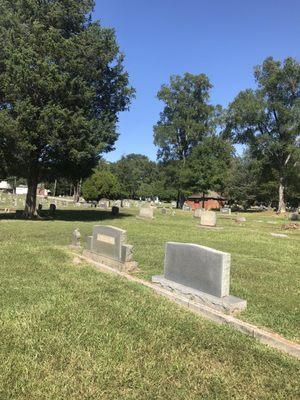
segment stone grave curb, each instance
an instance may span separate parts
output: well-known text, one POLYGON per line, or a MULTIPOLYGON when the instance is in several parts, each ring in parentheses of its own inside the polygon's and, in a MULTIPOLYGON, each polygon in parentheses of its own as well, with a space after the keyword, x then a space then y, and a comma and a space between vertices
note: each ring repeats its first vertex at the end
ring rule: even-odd
POLYGON ((165 297, 174 302, 186 308, 192 312, 200 315, 219 324, 226 324, 239 331, 258 340, 262 343, 295 357, 300 360, 300 345, 296 343, 292 342, 277 334, 263 329, 249 323, 245 322, 230 315, 224 314, 218 311, 204 305, 198 304, 182 296, 154 284, 150 282, 133 276, 92 260, 79 253, 70 251, 70 253, 91 264, 101 271, 107 273, 118 275, 123 277, 130 281, 137 283, 150 288, 158 294, 165 297))

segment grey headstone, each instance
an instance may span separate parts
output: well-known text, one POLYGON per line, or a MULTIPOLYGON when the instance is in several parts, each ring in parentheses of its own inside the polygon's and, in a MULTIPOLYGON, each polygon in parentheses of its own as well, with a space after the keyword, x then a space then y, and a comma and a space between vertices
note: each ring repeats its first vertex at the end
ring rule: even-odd
POLYGON ((224 208, 220 208, 220 210, 221 214, 230 215, 231 215, 231 209, 227 207, 222 207, 224 208))
POLYGON ((114 217, 115 216, 119 215, 119 207, 115 206, 113 206, 112 209, 111 213, 114 217))
POLYGON ((92 237, 88 237, 87 244, 87 249, 93 252, 115 260, 124 262, 129 261, 127 257, 130 257, 132 246, 125 245, 126 239, 126 231, 112 226, 96 225, 93 229, 93 233, 92 237))
POLYGON ((203 246, 192 244, 169 242, 166 245, 165 261, 164 270, 166 279, 182 284, 214 296, 221 297, 229 295, 230 265, 230 254, 219 251, 203 246))
POLYGON ((291 214, 290 220, 293 221, 299 221, 300 219, 300 215, 296 213, 292 213, 294 214, 291 214))
POLYGON ((216 213, 212 211, 205 211, 201 213, 201 220, 200 224, 204 226, 212 226, 212 227, 216 226, 216 221, 217 223, 216 217, 216 213))
POLYGON ((139 218, 148 219, 153 219, 153 209, 151 208, 146 208, 144 207, 140 209, 139 214, 139 218))

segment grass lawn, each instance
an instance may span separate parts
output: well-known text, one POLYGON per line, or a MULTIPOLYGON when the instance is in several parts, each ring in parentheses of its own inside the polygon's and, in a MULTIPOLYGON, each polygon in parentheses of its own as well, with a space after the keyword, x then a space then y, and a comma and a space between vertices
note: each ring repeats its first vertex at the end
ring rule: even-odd
POLYGON ((200 229, 189 213, 177 212, 176 216, 164 216, 157 212, 154 221, 142 221, 135 218, 134 211, 123 212, 119 218, 112 219, 109 213, 90 210, 58 210, 56 221, 27 221, 11 220, 6 216, 0 222, 0 244, 1 254, 0 281, 1 288, 0 345, 1 364, 0 369, 0 399, 229 399, 295 399, 300 397, 300 362, 260 344, 256 341, 225 326, 220 326, 192 314, 156 295, 150 290, 119 278, 103 274, 86 264, 74 265, 64 249, 70 242, 73 229, 79 227, 83 237, 91 233, 93 225, 100 222, 120 227, 128 230, 128 242, 135 247, 135 258, 140 264, 139 276, 150 279, 151 275, 163 272, 164 242, 169 241, 193 242, 230 252, 232 256, 231 293, 248 300, 248 309, 239 317, 270 329, 300 343, 299 293, 300 289, 300 231, 288 231, 288 239, 274 238, 269 233, 279 231, 284 218, 261 214, 246 214, 247 222, 240 225, 229 219, 219 219, 218 224, 224 228, 218 231, 200 229))

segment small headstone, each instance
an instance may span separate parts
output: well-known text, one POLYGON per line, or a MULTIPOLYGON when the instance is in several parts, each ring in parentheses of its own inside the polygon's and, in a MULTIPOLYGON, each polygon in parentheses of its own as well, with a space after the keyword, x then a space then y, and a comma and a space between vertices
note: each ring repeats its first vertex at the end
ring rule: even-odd
POLYGON ((290 220, 293 221, 299 221, 300 219, 300 215, 296 213, 292 213, 294 214, 291 214, 290 220))
POLYGON ((212 211, 205 211, 201 213, 201 223, 200 221, 201 226, 205 226, 214 227, 216 226, 217 219, 216 221, 216 213, 212 211))
POLYGON ((227 207, 223 207, 221 208, 220 209, 220 213, 226 215, 231 215, 231 209, 227 207))
POLYGON ((50 213, 52 215, 54 215, 56 210, 56 205, 52 203, 51 203, 49 207, 50 213))
POLYGON ((112 209, 111 213, 114 217, 115 216, 119 215, 119 207, 115 206, 113 206, 112 209))
POLYGON ((169 211, 165 208, 163 208, 162 207, 161 212, 163 215, 167 215, 167 211, 169 211))
POLYGON ((231 258, 230 254, 195 244, 168 242, 166 248, 164 270, 164 276, 156 276, 152 277, 153 282, 159 283, 165 288, 179 293, 195 301, 228 313, 234 313, 243 310, 246 306, 246 301, 229 295, 230 277, 230 266, 231 258))
POLYGON ((123 208, 130 208, 130 202, 127 200, 123 200, 123 205, 122 203, 123 208))
POLYGON ((72 238, 72 246, 76 247, 80 247, 81 246, 80 241, 81 236, 80 232, 78 228, 77 228, 73 231, 72 238))
POLYGON ((191 208, 189 208, 191 207, 185 204, 183 204, 182 209, 184 211, 190 211, 191 208))
POLYGON ((176 208, 177 206, 177 202, 176 201, 172 201, 171 204, 171 205, 172 208, 176 208))
POLYGON ((93 229, 93 235, 87 238, 87 248, 83 254, 87 257, 93 260, 113 268, 115 268, 121 271, 131 271, 137 268, 137 263, 133 259, 133 246, 126 244, 126 231, 112 226, 96 225, 93 229))
POLYGON ((139 212, 138 218, 145 219, 151 219, 155 218, 153 216, 153 209, 151 208, 146 208, 144 207, 140 209, 139 212))

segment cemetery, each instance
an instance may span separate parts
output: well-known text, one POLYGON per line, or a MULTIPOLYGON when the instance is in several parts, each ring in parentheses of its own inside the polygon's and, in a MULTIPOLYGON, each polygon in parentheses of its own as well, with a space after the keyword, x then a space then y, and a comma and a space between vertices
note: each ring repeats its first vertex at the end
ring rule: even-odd
MULTIPOLYGON (((56 338, 56 346, 51 345, 51 353, 60 353, 66 358, 80 356, 76 358, 83 372, 75 387, 86 379, 89 369, 85 364, 84 346, 88 345, 96 362, 109 362, 112 373, 119 370, 114 348, 116 344, 123 355, 122 365, 133 371, 148 348, 146 360, 155 360, 158 368, 146 368, 145 375, 151 377, 156 369, 162 380, 177 361, 183 365, 194 365, 199 356, 207 368, 219 369, 217 359, 227 364, 229 371, 249 360, 247 366, 250 375, 264 377, 264 383, 252 386, 252 379, 239 377, 240 383, 254 391, 255 396, 275 391, 284 395, 287 376, 294 394, 299 371, 297 357, 287 355, 233 329, 210 321, 200 315, 193 315, 160 296, 155 296, 148 287, 143 288, 135 279, 142 280, 177 293, 207 305, 209 300, 215 309, 224 311, 224 315, 233 313, 238 320, 278 334, 295 344, 300 343, 297 306, 299 274, 296 261, 299 257, 300 229, 288 230, 288 239, 273 238, 270 233, 282 233, 282 226, 287 222, 287 218, 266 213, 237 214, 240 219, 246 215, 246 223, 236 224, 236 213, 230 219, 217 212, 216 224, 224 230, 197 230, 198 222, 191 212, 177 210, 175 217, 154 210, 155 219, 145 219, 143 225, 137 217, 139 209, 121 209, 117 218, 108 210, 97 210, 81 206, 81 209, 57 207, 55 221, 23 221, 3 214, 1 221, 2 265, 3 304, 4 310, 12 304, 16 314, 2 314, 3 337, 11 336, 18 347, 29 333, 34 346, 40 339, 38 327, 44 331, 44 359, 37 366, 32 359, 30 376, 33 381, 38 380, 39 371, 47 374, 47 354, 50 350, 51 337, 56 338), (102 240, 100 253, 106 253, 112 262, 95 257, 91 258, 130 274, 132 282, 98 272, 87 259, 80 259, 76 264, 68 248, 74 239, 72 251, 78 252, 78 240, 86 257, 90 257, 94 238, 102 240), (199 278, 193 263, 199 252, 208 251, 220 258, 220 266, 224 280, 219 281, 215 276, 210 290, 199 278), (180 254, 169 254, 168 245, 181 247, 192 246, 196 252, 191 261, 191 276, 186 276, 179 284, 177 274, 183 261, 180 254), (121 268, 122 259, 134 262, 136 268, 121 268), (187 360, 181 350, 182 346, 194 349, 187 360), (173 359, 160 357, 162 348, 173 353, 173 359), (14 285, 20 285, 24 288, 15 299, 14 285), (106 343, 104 332, 110 332, 114 342, 106 343), (124 349, 133 345, 135 359, 124 349), (113 242, 121 245, 117 253, 112 252, 113 242), (25 330, 18 318, 29 322, 25 330), (239 309, 230 309, 231 298, 239 309), (119 339, 115 336, 120 328, 123 333, 119 339), (228 297, 229 303, 224 305, 224 295, 228 297), (54 330, 56 326, 60 328, 60 334, 54 330), (230 272, 230 292, 228 276, 230 272), (73 220, 74 211, 77 217, 73 220)), ((233 376, 221 372, 223 382, 220 391, 234 383, 233 376)), ((186 372, 174 375, 189 390, 186 372)), ((199 372, 189 369, 189 374, 196 380, 199 372)), ((110 391, 118 390, 110 384, 110 391)), ((53 369, 51 374, 54 380, 56 374, 53 369)), ((123 385, 121 376, 118 382, 123 385)))
POLYGON ((300 3, 291 0, 239 2, 159 1, 150 2, 113 0, 0 0, 0 400, 267 400, 300 399, 300 64, 298 60, 300 3))

